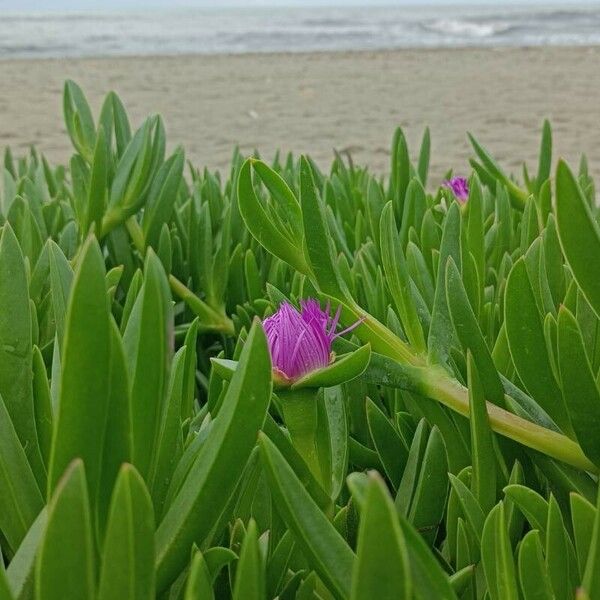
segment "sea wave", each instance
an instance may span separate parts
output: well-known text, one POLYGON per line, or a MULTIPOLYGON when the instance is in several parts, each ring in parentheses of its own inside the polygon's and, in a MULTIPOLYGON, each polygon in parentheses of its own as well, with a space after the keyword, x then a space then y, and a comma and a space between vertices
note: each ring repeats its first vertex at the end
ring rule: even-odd
POLYGON ((536 11, 531 13, 532 18, 537 21, 549 21, 566 23, 581 19, 598 19, 600 16, 597 9, 592 7, 585 7, 580 10, 550 9, 543 11, 536 11))
POLYGON ((600 7, 580 6, 570 3, 567 7, 505 6, 498 4, 486 7, 446 6, 410 6, 379 8, 366 7, 360 8, 274 8, 159 10, 140 12, 113 12, 41 13, 2 14, 0 18, 0 58, 29 57, 49 58, 170 54, 210 54, 256 52, 288 52, 476 46, 487 47, 493 46, 566 45, 600 44, 600 7))

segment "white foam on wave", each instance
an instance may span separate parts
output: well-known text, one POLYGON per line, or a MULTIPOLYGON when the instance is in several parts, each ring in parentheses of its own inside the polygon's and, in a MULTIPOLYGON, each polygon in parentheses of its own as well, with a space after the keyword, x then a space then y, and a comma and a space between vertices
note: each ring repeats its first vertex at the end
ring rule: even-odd
POLYGON ((486 38, 508 32, 512 27, 511 23, 501 22, 478 22, 469 20, 449 19, 440 19, 422 24, 423 26, 430 31, 448 35, 458 36, 462 37, 466 36, 476 38, 486 38))

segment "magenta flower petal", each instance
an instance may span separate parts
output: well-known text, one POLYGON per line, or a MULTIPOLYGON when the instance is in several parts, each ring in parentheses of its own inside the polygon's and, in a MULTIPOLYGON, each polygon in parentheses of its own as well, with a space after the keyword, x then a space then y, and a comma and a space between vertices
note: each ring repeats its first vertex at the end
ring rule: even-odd
MULTIPOLYGON (((301 308, 300 312, 288 302, 283 302, 278 311, 263 321, 271 356, 274 371, 276 376, 284 380, 293 381, 315 370, 328 366, 332 359, 332 342, 337 336, 336 329, 339 321, 340 309, 332 319, 329 304, 324 311, 314 298, 300 301, 301 308)), ((358 325, 360 321, 342 332, 346 333, 358 325)))
POLYGON ((463 203, 467 201, 469 196, 469 191, 468 182, 466 178, 462 177, 454 177, 449 180, 444 181, 443 185, 451 190, 458 201, 463 203))

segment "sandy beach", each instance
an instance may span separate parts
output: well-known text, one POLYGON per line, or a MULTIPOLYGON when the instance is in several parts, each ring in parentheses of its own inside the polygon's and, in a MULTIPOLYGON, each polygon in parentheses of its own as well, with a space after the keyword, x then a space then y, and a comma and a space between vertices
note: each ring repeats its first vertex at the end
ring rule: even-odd
POLYGON ((61 97, 63 80, 71 77, 83 87, 96 112, 105 93, 112 88, 120 94, 135 125, 150 112, 163 114, 171 147, 182 143, 193 163, 213 169, 227 167, 233 147, 238 143, 245 152, 257 148, 267 158, 278 148, 311 154, 324 168, 328 166, 334 148, 349 151, 356 160, 384 173, 388 169, 390 139, 396 124, 404 127, 414 154, 424 127, 429 124, 432 135, 432 177, 439 178, 451 166, 457 171, 467 170, 470 151, 465 132, 470 130, 506 168, 520 176, 520 162, 524 157, 534 170, 542 121, 546 116, 553 123, 556 153, 576 162, 581 152, 587 153, 593 174, 600 175, 600 47, 578 48, 549 47, 524 49, 409 50, 377 52, 194 56, 138 58, 58 60, 17 60, 0 62, 0 147, 10 145, 17 156, 33 143, 53 161, 67 161, 71 150, 63 125, 61 97))

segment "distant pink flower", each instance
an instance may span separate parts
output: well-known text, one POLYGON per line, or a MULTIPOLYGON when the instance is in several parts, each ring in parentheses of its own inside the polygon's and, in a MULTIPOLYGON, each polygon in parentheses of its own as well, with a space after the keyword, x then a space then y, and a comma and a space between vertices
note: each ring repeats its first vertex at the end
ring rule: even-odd
POLYGON ((466 178, 462 177, 454 177, 449 180, 444 181, 443 185, 451 190, 458 201, 463 203, 467 201, 469 196, 469 191, 468 182, 466 178))
POLYGON ((338 337, 355 328, 361 321, 339 333, 336 332, 342 307, 337 310, 335 317, 331 317, 329 305, 323 311, 315 298, 300 301, 301 308, 300 312, 288 302, 283 302, 277 312, 263 321, 263 325, 267 338, 275 377, 283 382, 290 383, 315 370, 328 366, 332 360, 332 342, 338 337))

